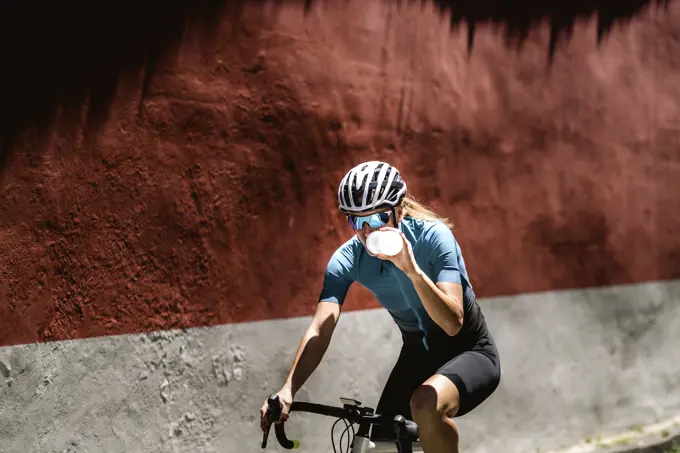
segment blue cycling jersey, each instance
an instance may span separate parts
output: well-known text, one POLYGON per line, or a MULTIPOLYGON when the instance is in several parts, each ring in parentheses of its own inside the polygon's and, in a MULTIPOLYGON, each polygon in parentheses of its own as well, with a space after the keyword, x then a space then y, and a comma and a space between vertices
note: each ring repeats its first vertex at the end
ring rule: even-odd
MULTIPOLYGON (((342 304, 352 283, 356 281, 373 293, 381 305, 387 309, 397 324, 406 332, 421 332, 426 335, 434 322, 425 309, 411 281, 406 274, 389 261, 383 261, 368 254, 360 240, 355 235, 336 250, 327 265, 319 301, 333 302, 342 304)), ((451 230, 442 222, 417 219, 405 216, 398 226, 412 246, 416 261, 421 270, 435 283, 442 282, 451 282, 461 284, 465 293, 466 287, 471 287, 460 247, 451 230)))

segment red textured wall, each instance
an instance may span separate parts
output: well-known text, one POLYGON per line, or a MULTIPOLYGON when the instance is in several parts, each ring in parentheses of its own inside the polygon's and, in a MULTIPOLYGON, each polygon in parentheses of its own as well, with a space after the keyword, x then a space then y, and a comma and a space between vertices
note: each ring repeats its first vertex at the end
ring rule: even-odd
MULTIPOLYGON (((337 183, 350 166, 367 159, 389 160, 401 169, 413 194, 452 219, 479 296, 489 296, 680 277, 680 152, 680 80, 676 75, 680 52, 680 6, 644 8, 613 28, 598 46, 596 18, 578 18, 571 37, 561 40, 549 65, 550 28, 545 23, 534 26, 520 48, 509 44, 490 26, 478 24, 471 54, 465 27, 451 31, 432 6, 398 8, 385 2, 352 2, 345 8, 316 5, 306 17, 296 4, 268 10, 257 4, 243 7, 240 17, 221 10, 214 23, 188 22, 177 36, 176 46, 154 54, 153 66, 134 66, 107 81, 110 103, 83 94, 82 103, 61 104, 51 121, 21 123, 3 153, 0 181, 0 345, 27 342, 302 315, 313 312, 327 258, 351 233, 334 205, 337 183)), ((364 290, 352 289, 348 309, 378 306, 364 290)))

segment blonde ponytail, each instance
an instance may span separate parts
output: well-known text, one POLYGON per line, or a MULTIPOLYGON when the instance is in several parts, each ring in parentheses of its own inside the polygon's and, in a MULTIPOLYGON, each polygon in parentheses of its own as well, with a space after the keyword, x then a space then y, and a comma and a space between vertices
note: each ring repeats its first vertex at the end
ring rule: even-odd
POLYGON ((448 228, 452 228, 453 224, 446 218, 440 216, 430 209, 418 201, 410 195, 406 195, 401 202, 402 212, 403 217, 410 217, 422 220, 439 221, 445 224, 448 228))

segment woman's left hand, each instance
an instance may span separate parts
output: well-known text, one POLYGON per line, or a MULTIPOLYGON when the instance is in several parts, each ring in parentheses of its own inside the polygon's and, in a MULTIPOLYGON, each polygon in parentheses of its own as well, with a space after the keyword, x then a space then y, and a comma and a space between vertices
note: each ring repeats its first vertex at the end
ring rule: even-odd
POLYGON ((381 231, 392 231, 396 232, 401 236, 403 243, 402 250, 397 254, 393 256, 389 256, 381 253, 376 254, 377 258, 390 261, 397 267, 410 277, 411 276, 418 272, 418 266, 414 256, 412 246, 405 236, 400 230, 390 227, 385 226, 378 229, 381 231))

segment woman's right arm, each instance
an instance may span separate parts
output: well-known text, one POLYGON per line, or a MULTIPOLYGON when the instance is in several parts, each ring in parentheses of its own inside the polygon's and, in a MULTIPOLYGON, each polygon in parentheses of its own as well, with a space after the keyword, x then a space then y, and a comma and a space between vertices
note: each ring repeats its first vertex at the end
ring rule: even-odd
MULTIPOLYGON (((328 347, 334 330, 340 315, 340 304, 332 302, 319 302, 314 316, 311 323, 301 341, 286 381, 282 389, 277 394, 282 402, 282 413, 279 421, 283 422, 287 420, 289 412, 294 396, 319 365, 328 347)), ((261 420, 261 427, 264 432, 267 427, 266 415, 267 407, 267 400, 260 410, 261 420)))
MULTIPOLYGON (((302 338, 286 381, 283 387, 277 394, 282 403, 282 414, 279 421, 283 422, 287 419, 290 406, 295 395, 315 370, 321 361, 328 347, 340 314, 345 297, 354 280, 353 276, 354 256, 358 247, 362 247, 357 239, 356 243, 345 245, 336 250, 328 262, 324 276, 323 285, 313 320, 302 338)), ((266 412, 268 405, 266 400, 260 411, 262 429, 267 430, 266 412)))
POLYGON ((311 323, 302 339, 293 362, 291 369, 283 389, 289 389, 293 397, 316 369, 324 355, 327 349, 336 325, 340 315, 340 305, 333 302, 319 302, 314 316, 311 323))

